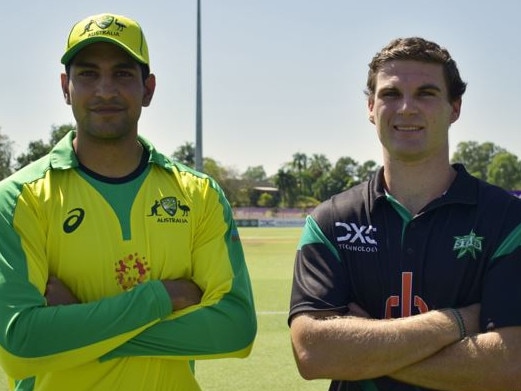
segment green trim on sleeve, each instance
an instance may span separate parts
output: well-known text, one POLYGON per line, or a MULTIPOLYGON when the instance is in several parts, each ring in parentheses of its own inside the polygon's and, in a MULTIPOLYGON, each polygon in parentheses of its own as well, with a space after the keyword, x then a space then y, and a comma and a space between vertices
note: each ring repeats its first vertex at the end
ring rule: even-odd
POLYGON ((507 255, 513 252, 521 246, 521 224, 515 228, 501 244, 495 252, 492 258, 492 260, 502 256, 507 255))
POLYGON ((340 263, 341 259, 337 249, 328 239, 324 234, 314 219, 309 215, 306 218, 305 226, 299 242, 297 248, 299 251, 304 245, 311 244, 320 243, 326 246, 340 263))

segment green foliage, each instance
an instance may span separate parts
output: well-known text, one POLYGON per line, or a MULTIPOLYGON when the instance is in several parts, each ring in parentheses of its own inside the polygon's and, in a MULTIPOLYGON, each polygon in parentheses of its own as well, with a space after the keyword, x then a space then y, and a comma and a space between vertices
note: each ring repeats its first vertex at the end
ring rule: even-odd
POLYGON ((486 180, 487 178, 487 169, 492 159, 497 153, 506 151, 503 149, 490 142, 486 142, 481 144, 475 141, 471 141, 467 142, 460 142, 457 146, 457 148, 452 157, 451 161, 454 163, 460 163, 464 164, 468 172, 481 179, 486 180))
POLYGON ((58 141, 66 135, 69 131, 74 129, 74 125, 70 124, 65 124, 58 127, 54 125, 51 130, 51 135, 48 143, 46 143, 42 140, 33 141, 29 143, 27 152, 20 155, 15 159, 17 163, 15 168, 19 169, 47 154, 58 141))
POLYGON ((316 207, 320 202, 320 201, 313 197, 309 196, 304 196, 302 195, 298 197, 296 207, 300 209, 305 210, 316 207))
POLYGON ((297 183, 298 183, 297 176, 288 169, 280 169, 277 173, 274 180, 275 184, 278 188, 281 195, 282 206, 294 207, 298 194, 297 183))
POLYGON ((258 200, 257 202, 257 206, 262 207, 274 207, 276 206, 275 201, 275 199, 272 194, 270 194, 266 192, 265 192, 260 195, 258 200))
POLYGON ((182 145, 172 154, 172 158, 190 167, 195 168, 195 148, 194 144, 190 142, 186 142, 186 143, 182 145))
MULTIPOLYGON (((301 208, 327 199, 374 176, 379 167, 375 161, 370 160, 360 163, 345 155, 332 164, 324 154, 307 155, 301 152, 292 154, 292 160, 283 164, 273 177, 268 178, 262 165, 248 167, 244 173, 240 174, 209 157, 203 158, 203 171, 213 177, 220 184, 232 206, 296 207, 301 208), (270 191, 264 195, 258 188, 276 187, 279 191, 270 191)), ((460 142, 451 159, 452 163, 461 162, 470 173, 480 178, 509 190, 521 190, 521 164, 517 157, 503 148, 490 142, 480 143, 474 141, 460 142)), ((52 127, 49 141, 38 140, 30 142, 26 152, 16 157, 13 166, 12 143, 7 136, 0 134, 0 179, 44 155, 69 131, 74 128, 71 123, 52 127)), ((170 157, 190 167, 195 167, 195 148, 193 143, 186 142, 177 148, 170 157)))
POLYGON ((12 154, 12 150, 13 142, 5 135, 0 133, 0 180, 8 176, 12 173, 11 164, 12 154))
POLYGON ((253 183, 258 182, 262 182, 267 180, 267 176, 263 166, 259 165, 259 166, 252 167, 248 167, 246 171, 241 175, 241 178, 246 181, 249 181, 253 183))
POLYGON ((491 183, 495 184, 507 190, 512 190, 521 189, 521 163, 515 155, 505 151, 497 153, 492 159, 487 169, 487 180, 491 183))
POLYGON ((464 164, 468 172, 475 176, 488 182, 502 187, 507 190, 515 190, 521 188, 521 164, 515 155, 496 145, 490 142, 480 143, 473 141, 463 142, 458 144, 456 152, 452 156, 451 162, 464 164))

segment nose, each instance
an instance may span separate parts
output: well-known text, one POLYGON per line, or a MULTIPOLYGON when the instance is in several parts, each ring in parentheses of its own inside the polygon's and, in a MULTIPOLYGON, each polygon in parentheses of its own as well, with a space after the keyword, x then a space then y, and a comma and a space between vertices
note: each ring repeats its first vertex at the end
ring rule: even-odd
POLYGON ((99 77, 98 82, 96 88, 96 96, 107 99, 107 98, 111 98, 117 95, 117 88, 111 77, 107 75, 103 75, 99 77))
POLYGON ((417 109, 415 101, 413 96, 409 95, 403 95, 400 104, 398 108, 398 112, 403 115, 411 114, 416 113, 417 109))

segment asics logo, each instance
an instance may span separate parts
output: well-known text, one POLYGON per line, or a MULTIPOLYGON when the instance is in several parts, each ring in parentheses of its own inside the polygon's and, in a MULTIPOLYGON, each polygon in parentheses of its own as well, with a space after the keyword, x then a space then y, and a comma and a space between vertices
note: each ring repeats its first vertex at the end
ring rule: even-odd
POLYGON ((85 211, 81 208, 77 208, 70 210, 68 213, 69 217, 67 217, 63 224, 63 231, 68 234, 74 232, 79 226, 82 222, 85 216, 85 211))
POLYGON ((352 223, 336 222, 334 227, 337 227, 337 232, 344 234, 336 238, 338 242, 348 242, 352 244, 358 241, 362 244, 377 245, 377 241, 372 238, 372 233, 376 232, 376 228, 371 225, 367 226, 363 225, 358 226, 356 223, 352 223))

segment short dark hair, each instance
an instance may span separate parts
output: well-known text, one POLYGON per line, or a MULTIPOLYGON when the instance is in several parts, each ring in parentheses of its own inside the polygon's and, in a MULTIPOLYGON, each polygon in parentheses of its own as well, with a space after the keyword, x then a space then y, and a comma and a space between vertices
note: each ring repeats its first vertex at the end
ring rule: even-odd
POLYGON ((466 89, 466 83, 462 80, 456 63, 447 50, 436 43, 419 37, 409 37, 407 38, 398 38, 393 40, 374 56, 369 65, 367 84, 365 92, 368 97, 374 96, 376 87, 376 75, 385 63, 395 60, 410 60, 438 64, 442 64, 450 102, 453 102, 461 98, 466 89))

